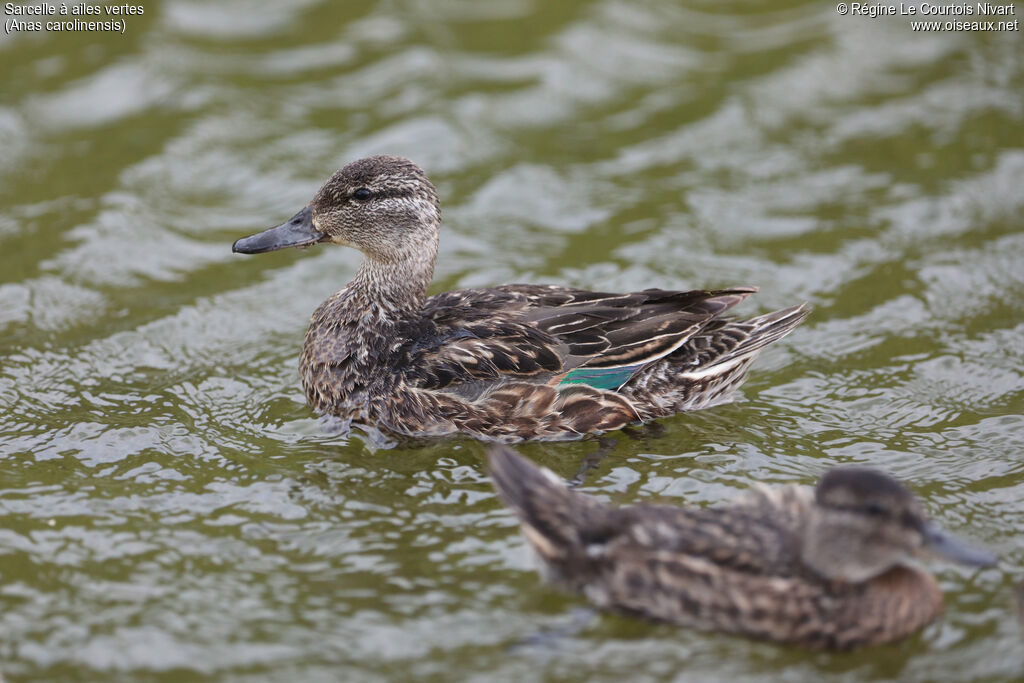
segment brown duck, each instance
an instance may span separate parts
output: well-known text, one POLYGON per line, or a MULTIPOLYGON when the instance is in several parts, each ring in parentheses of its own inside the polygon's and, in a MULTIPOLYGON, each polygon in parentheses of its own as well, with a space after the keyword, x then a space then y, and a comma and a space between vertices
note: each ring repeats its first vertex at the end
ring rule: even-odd
POLYGON ((727 506, 699 509, 649 505, 615 509, 594 498, 568 489, 557 477, 504 447, 493 447, 490 457, 490 473, 499 496, 518 516, 524 535, 541 559, 549 577, 562 586, 580 592, 600 607, 689 627, 726 632, 817 649, 846 649, 889 642, 906 636, 937 618, 943 597, 935 579, 914 561, 929 552, 967 565, 990 566, 997 558, 962 544, 935 526, 905 486, 878 470, 842 466, 826 472, 815 488, 792 485, 775 488, 757 486, 727 506))
POLYGON ((313 315, 301 354, 300 373, 308 401, 314 409, 405 436, 439 436, 460 433, 493 440, 570 439, 721 402, 739 385, 760 349, 786 335, 807 316, 806 306, 796 306, 739 322, 723 316, 726 311, 757 290, 753 287, 689 291, 648 290, 622 294, 588 291, 552 285, 512 285, 452 291, 426 297, 437 254, 441 217, 436 190, 419 167, 402 157, 378 156, 355 161, 336 172, 303 210, 283 225, 237 241, 232 250, 249 254, 327 242, 354 247, 365 255, 353 281, 323 303, 313 315))

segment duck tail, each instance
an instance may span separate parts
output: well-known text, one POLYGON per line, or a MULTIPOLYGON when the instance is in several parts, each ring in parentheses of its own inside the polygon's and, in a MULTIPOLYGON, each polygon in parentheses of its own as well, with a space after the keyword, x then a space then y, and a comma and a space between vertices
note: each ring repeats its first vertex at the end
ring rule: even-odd
POLYGON ((489 450, 489 473, 500 499, 518 516, 524 535, 544 561, 557 563, 586 550, 585 539, 591 535, 589 530, 603 526, 613 510, 591 497, 572 491, 551 471, 536 465, 506 446, 496 445, 489 450))
POLYGON ((755 328, 746 347, 752 350, 759 349, 780 339, 789 333, 806 319, 812 310, 808 304, 804 303, 799 305, 780 310, 750 319, 746 322, 755 328))
POLYGON ((727 325, 721 333, 727 336, 733 336, 733 332, 742 334, 745 338, 730 351, 722 354, 704 367, 710 368, 742 358, 752 359, 760 350, 787 335, 807 318, 811 311, 810 307, 805 303, 799 305, 779 310, 740 322, 727 325))

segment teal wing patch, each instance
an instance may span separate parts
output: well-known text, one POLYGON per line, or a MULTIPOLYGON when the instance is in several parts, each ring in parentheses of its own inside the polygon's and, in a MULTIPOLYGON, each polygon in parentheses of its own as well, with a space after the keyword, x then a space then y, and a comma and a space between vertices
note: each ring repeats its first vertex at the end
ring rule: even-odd
POLYGON ((632 377, 636 370, 641 367, 643 363, 622 367, 600 368, 578 368, 571 371, 562 379, 558 386, 573 384, 584 384, 600 390, 616 390, 632 377))

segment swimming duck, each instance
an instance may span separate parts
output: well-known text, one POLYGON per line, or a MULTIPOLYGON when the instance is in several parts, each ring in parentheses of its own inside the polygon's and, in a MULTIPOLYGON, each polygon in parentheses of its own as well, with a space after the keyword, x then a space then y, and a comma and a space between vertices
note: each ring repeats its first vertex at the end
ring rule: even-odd
POLYGON ((438 248, 441 217, 437 192, 422 170, 407 158, 376 156, 352 162, 339 170, 319 189, 311 203, 282 225, 234 242, 233 252, 251 254, 328 242, 357 248, 365 257, 351 282, 324 302, 313 314, 301 353, 300 372, 306 397, 313 409, 404 436, 441 436, 459 433, 498 441, 570 439, 721 402, 741 382, 759 350, 790 332, 809 312, 803 304, 739 322, 722 314, 757 290, 753 287, 689 291, 648 290, 622 294, 588 291, 561 286, 517 284, 451 291, 427 297, 438 248))
POLYGON ((934 578, 914 561, 929 552, 968 565, 991 566, 997 558, 957 541, 932 522, 909 491, 899 481, 880 471, 858 467, 837 467, 826 472, 814 488, 791 485, 774 488, 758 485, 726 506, 695 510, 654 504, 617 509, 566 487, 555 475, 502 446, 493 447, 489 459, 490 473, 499 496, 518 516, 523 533, 543 563, 548 577, 563 587, 581 592, 597 606, 688 627, 725 632, 819 649, 846 649, 894 641, 930 623, 941 611, 942 594, 934 578))

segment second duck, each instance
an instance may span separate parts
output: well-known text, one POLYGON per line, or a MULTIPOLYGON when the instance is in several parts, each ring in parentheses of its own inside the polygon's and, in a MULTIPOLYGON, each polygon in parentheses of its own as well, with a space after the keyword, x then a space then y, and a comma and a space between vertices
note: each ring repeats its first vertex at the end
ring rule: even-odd
POLYGON ((921 557, 938 556, 967 565, 992 567, 998 558, 960 542, 936 526, 905 486, 882 471, 858 467, 836 467, 826 472, 814 488, 791 485, 772 488, 759 485, 723 506, 702 509, 655 505, 614 508, 590 496, 568 489, 555 475, 504 447, 494 446, 489 460, 491 476, 499 496, 518 516, 523 533, 539 557, 546 576, 559 585, 581 592, 599 607, 693 628, 737 634, 816 649, 843 650, 895 641, 932 622, 941 612, 942 594, 937 582, 918 562, 921 557))

